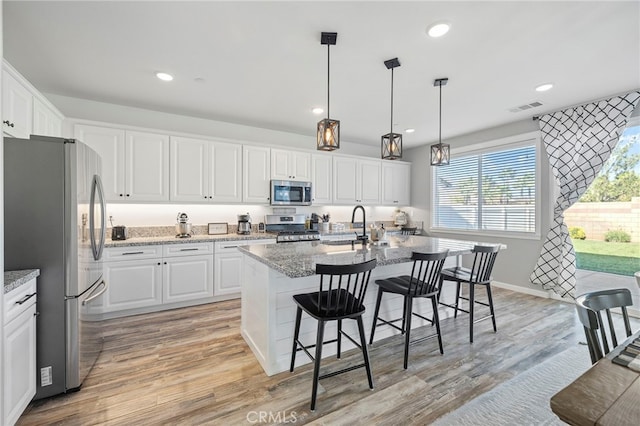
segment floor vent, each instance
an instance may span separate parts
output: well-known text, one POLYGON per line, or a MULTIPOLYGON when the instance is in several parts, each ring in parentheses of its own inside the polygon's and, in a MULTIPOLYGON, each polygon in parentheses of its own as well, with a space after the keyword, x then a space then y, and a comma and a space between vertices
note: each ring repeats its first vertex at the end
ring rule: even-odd
POLYGON ((520 106, 508 109, 510 110, 508 111, 515 113, 539 107, 543 105, 542 103, 538 101, 534 101, 534 102, 520 106))

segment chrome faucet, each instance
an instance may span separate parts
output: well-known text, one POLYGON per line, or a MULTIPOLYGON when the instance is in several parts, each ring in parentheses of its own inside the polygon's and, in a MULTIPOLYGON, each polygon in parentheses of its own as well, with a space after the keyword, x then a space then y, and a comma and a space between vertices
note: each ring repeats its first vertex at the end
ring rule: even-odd
POLYGON ((354 224, 355 214, 358 209, 362 209, 363 225, 363 232, 361 236, 357 236, 357 239, 362 241, 363 245, 367 243, 368 239, 366 232, 366 216, 364 207, 361 205, 356 205, 352 213, 352 219, 351 221, 352 225, 354 224))

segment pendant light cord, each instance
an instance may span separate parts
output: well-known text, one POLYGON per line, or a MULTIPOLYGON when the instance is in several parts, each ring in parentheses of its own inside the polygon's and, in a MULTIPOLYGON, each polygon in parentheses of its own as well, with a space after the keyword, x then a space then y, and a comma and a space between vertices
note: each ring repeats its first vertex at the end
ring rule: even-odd
POLYGON ((441 122, 442 112, 441 114, 442 106, 442 82, 441 82, 439 87, 440 91, 439 98, 439 146, 441 151, 442 151, 441 132, 442 124, 441 126, 441 122))
POLYGON ((330 44, 327 44, 328 59, 327 60, 327 119, 331 118, 330 117, 330 44))
POLYGON ((390 135, 394 134, 393 133, 393 102, 394 74, 394 68, 391 68, 391 102, 390 127, 390 135))

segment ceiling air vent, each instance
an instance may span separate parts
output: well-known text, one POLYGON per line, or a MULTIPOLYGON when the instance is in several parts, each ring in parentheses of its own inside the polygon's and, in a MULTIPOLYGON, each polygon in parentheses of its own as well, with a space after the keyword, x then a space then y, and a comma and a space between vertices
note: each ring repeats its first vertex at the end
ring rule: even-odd
POLYGON ((543 105, 542 103, 538 101, 534 101, 534 102, 509 109, 509 111, 515 113, 523 111, 542 106, 543 105))

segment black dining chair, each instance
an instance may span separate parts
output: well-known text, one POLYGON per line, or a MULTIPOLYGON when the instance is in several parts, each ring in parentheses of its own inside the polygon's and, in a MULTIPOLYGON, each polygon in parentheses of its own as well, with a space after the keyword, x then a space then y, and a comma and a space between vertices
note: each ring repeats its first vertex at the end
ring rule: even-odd
POLYGON ((319 380, 359 368, 365 367, 370 390, 374 388, 362 318, 365 308, 363 304, 371 273, 376 265, 377 260, 373 259, 363 263, 344 265, 338 265, 316 264, 316 274, 320 276, 319 291, 311 293, 293 295, 297 308, 290 371, 294 371, 296 355, 297 351, 304 351, 314 363, 312 391, 310 410, 315 411, 317 391, 319 380), (319 376, 323 344, 337 343, 337 358, 341 357, 341 339, 343 335, 362 350, 363 363, 319 376), (316 339, 316 344, 304 346, 299 340, 300 325, 303 311, 318 321, 316 339), (346 319, 353 319, 357 321, 360 344, 342 330, 342 322, 346 319), (337 338, 329 341, 324 341, 324 334, 325 324, 330 321, 337 321, 337 338), (308 349, 315 347, 315 356, 312 356, 308 349))
POLYGON ((473 324, 491 318, 494 332, 497 331, 493 301, 491 289, 491 283, 492 279, 491 274, 496 258, 500 248, 498 245, 492 246, 475 245, 473 249, 474 259, 471 269, 462 267, 458 267, 443 269, 441 273, 441 281, 438 298, 440 304, 454 309, 454 318, 456 318, 459 310, 469 314, 469 325, 470 343, 473 343, 473 324), (457 283, 455 305, 448 304, 440 301, 444 282, 447 281, 452 281, 457 283), (475 295, 475 286, 483 286, 486 288, 488 303, 476 300, 475 295), (478 319, 474 319, 476 303, 477 304, 489 307, 490 314, 478 319), (462 297, 462 284, 469 284, 469 297, 462 297), (468 301, 468 310, 463 309, 459 305, 460 299, 468 301))
POLYGON ((438 313, 438 304, 437 297, 439 292, 440 274, 445 260, 449 251, 436 253, 412 253, 413 266, 410 276, 408 275, 377 280, 378 290, 377 299, 370 338, 370 344, 372 344, 377 325, 389 325, 402 332, 405 336, 404 359, 404 369, 408 368, 409 344, 437 337, 441 354, 443 354, 443 348, 438 313), (380 304, 384 293, 401 294, 404 298, 403 317, 391 320, 386 320, 379 317, 380 304), (414 315, 436 326, 436 333, 416 340, 412 343, 410 340, 412 315, 414 315), (427 318, 413 311, 413 301, 418 298, 430 298, 432 303, 433 318, 427 318), (394 322, 402 321, 402 326, 398 327, 394 322))
POLYGON ((631 294, 629 290, 625 288, 618 288, 591 292, 580 295, 576 299, 576 306, 579 318, 583 326, 592 363, 594 364, 605 355, 618 345, 614 322, 611 313, 611 309, 616 308, 620 308, 625 329, 626 336, 629 337, 632 333, 627 308, 633 304, 631 294), (602 310, 606 313, 609 331, 608 337, 606 329, 602 316, 602 310), (597 330, 600 330, 601 341, 598 337, 597 330))

